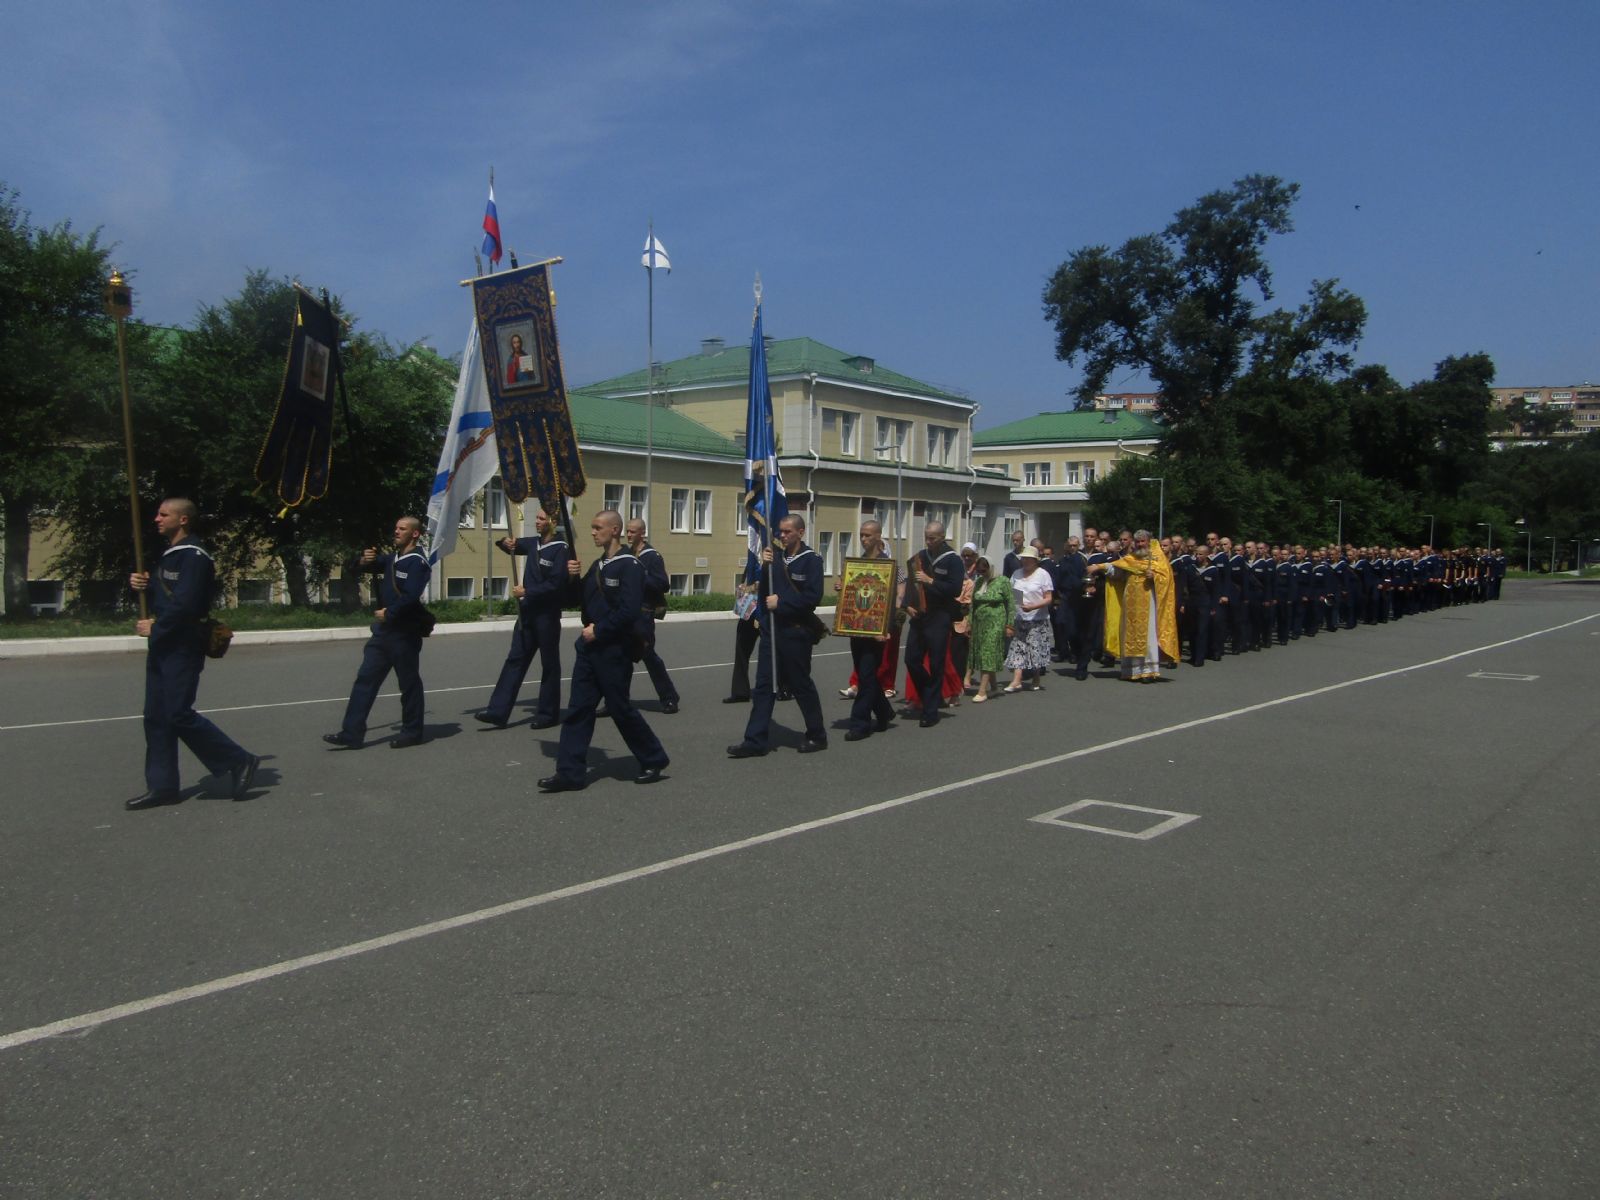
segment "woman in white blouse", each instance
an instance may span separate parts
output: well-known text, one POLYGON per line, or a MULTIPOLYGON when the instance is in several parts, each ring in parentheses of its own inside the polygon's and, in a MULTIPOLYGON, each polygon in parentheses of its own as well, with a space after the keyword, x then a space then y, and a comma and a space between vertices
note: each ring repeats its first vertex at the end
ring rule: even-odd
POLYGON ((1004 664, 1013 670, 1012 682, 1003 690, 1008 694, 1023 690, 1024 675, 1033 675, 1035 690, 1042 690, 1042 678, 1052 659, 1053 637, 1049 618, 1053 594, 1053 581, 1050 573, 1041 569, 1037 550, 1030 545, 1019 552, 1020 566, 1013 574, 1011 580, 1016 602, 1015 634, 1004 664))

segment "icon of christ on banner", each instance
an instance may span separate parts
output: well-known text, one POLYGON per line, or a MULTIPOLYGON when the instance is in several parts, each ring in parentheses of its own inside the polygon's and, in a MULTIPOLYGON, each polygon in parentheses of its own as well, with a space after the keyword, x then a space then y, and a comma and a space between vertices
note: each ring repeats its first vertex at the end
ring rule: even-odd
POLYGON ((564 500, 584 493, 586 479, 568 404, 557 341, 547 262, 472 280, 472 288, 501 475, 509 503, 520 503, 533 495, 547 514, 564 512, 564 500))

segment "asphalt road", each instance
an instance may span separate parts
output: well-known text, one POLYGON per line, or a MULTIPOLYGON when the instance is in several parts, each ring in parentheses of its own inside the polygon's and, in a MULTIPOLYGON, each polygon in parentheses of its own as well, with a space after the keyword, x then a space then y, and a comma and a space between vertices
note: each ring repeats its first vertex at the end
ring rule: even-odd
MULTIPOLYGON (((1102 677, 956 710, 934 731, 903 722, 885 735, 800 758, 795 708, 782 747, 764 760, 726 761, 746 710, 725 705, 731 626, 663 624, 660 644, 685 699, 676 717, 645 710, 674 760, 665 782, 641 789, 615 729, 600 724, 587 791, 541 797, 557 731, 487 730, 472 721, 504 654, 504 634, 439 638, 424 651, 430 744, 410 750, 327 751, 360 654, 356 643, 237 648, 205 672, 200 707, 267 762, 248 802, 212 797, 185 752, 186 803, 142 814, 120 808, 140 788, 142 659, 129 654, 0 662, 0 1197, 1321 1197, 1591 1197, 1599 1194, 1600 904, 1596 759, 1600 587, 1508 582, 1503 601, 1295 643, 1137 688, 1102 677), (1099 802, 1061 817, 1095 829, 1032 820, 1083 800, 1099 802)), ((829 718, 844 717, 842 643, 816 662, 829 718)), ((372 737, 399 714, 393 696, 379 700, 372 737)))

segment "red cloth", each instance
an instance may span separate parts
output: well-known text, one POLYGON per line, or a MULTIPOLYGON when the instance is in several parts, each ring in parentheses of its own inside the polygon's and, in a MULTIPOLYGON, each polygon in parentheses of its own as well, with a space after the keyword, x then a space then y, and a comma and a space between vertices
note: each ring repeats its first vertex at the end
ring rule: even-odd
MULTIPOLYGON (((897 627, 891 634, 881 659, 878 674, 881 689, 886 693, 893 690, 896 668, 898 660, 900 631, 897 627)), ((848 687, 855 688, 859 686, 858 674, 853 669, 849 679, 848 687)))
MULTIPOLYGON (((957 674, 950 656, 947 652, 943 666, 942 679, 942 699, 947 700, 962 696, 964 689, 963 682, 957 674)), ((908 670, 905 677, 905 698, 912 707, 920 707, 921 700, 908 670)))

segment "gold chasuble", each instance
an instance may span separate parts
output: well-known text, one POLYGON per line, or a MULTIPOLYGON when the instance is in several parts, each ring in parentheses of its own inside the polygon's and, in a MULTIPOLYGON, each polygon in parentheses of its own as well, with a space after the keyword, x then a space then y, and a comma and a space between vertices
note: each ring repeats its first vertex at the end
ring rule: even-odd
POLYGON ((1147 559, 1130 553, 1110 564, 1115 570, 1107 596, 1105 643, 1107 652, 1117 658, 1154 658, 1149 646, 1150 604, 1154 599, 1157 635, 1161 652, 1175 662, 1178 657, 1174 576, 1170 564, 1159 545, 1152 542, 1147 559))

